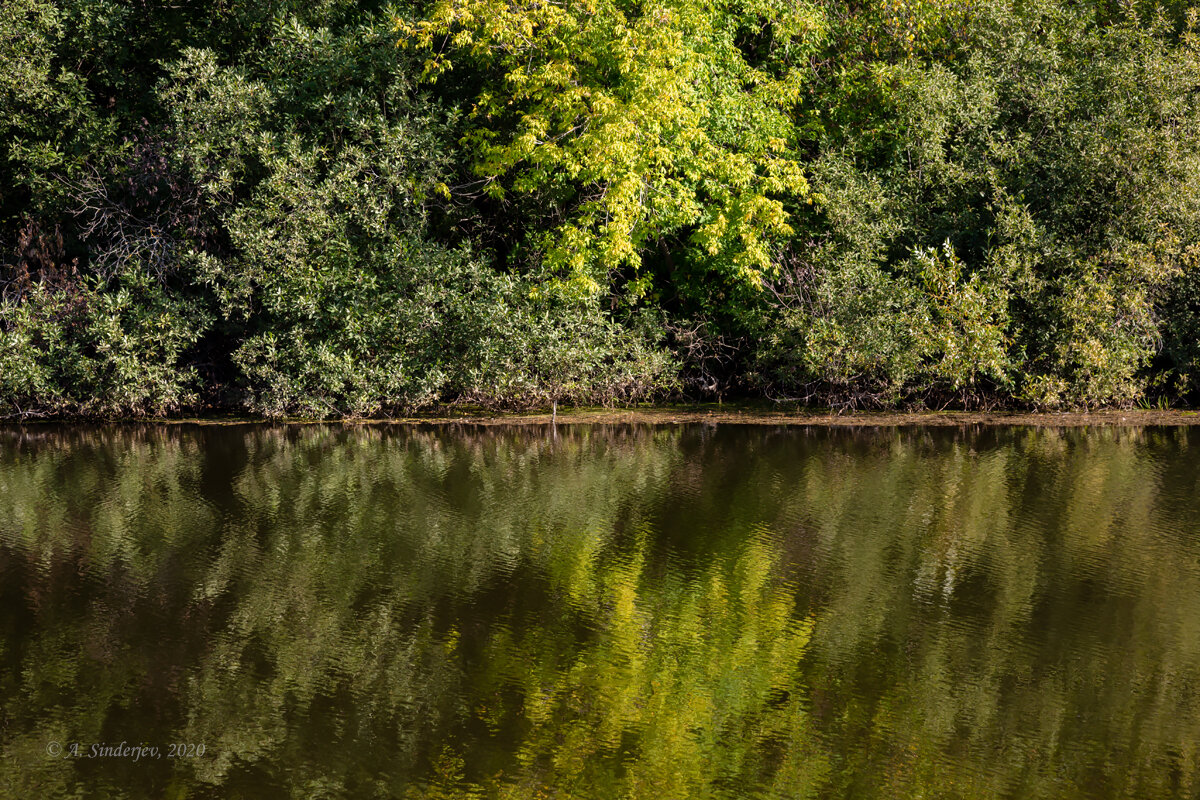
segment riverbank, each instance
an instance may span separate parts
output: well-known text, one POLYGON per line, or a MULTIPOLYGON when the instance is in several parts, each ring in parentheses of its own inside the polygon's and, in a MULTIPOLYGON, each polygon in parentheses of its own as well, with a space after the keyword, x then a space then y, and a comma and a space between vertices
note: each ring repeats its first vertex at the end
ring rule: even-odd
MULTIPOLYGON (((835 427, 947 426, 1010 425, 1044 427, 1134 426, 1183 426, 1200 425, 1200 412, 1189 410, 1167 410, 1149 409, 1043 413, 1025 412, 976 412, 954 411, 834 413, 806 410, 785 410, 773 411, 751 408, 733 408, 714 405, 621 409, 583 409, 560 411, 557 416, 557 424, 719 424, 784 425, 835 427)), ((528 413, 524 414, 505 414, 455 415, 397 420, 362 420, 366 423, 390 422, 450 424, 461 423, 496 425, 526 424, 533 425, 550 424, 550 413, 528 413)))
MULTIPOLYGON (((986 412, 958 411, 897 411, 841 413, 807 409, 777 409, 731 404, 690 404, 672 406, 559 409, 556 419, 558 425, 591 424, 732 424, 837 427, 884 427, 917 426, 951 427, 974 426, 1087 427, 1191 426, 1200 424, 1200 410, 1141 409, 1053 412, 1000 411, 986 412)), ((450 412, 401 417, 328 420, 289 418, 274 420, 250 417, 205 418, 200 417, 124 420, 108 420, 121 423, 229 425, 256 424, 411 425, 545 425, 553 422, 550 412, 519 412, 503 413, 487 410, 459 410, 450 412)), ((75 422, 94 424, 105 420, 59 418, 34 420, 0 420, 0 425, 56 424, 75 422)))

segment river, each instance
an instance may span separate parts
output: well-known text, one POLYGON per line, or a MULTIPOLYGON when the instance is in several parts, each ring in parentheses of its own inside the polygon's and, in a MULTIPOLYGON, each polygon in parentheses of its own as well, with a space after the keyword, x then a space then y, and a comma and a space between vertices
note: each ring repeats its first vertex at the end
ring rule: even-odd
POLYGON ((1192 798, 1200 794, 1200 429, 1163 427, 781 427, 769 425, 243 425, 31 425, 0 428, 0 798, 237 798, 1192 798))

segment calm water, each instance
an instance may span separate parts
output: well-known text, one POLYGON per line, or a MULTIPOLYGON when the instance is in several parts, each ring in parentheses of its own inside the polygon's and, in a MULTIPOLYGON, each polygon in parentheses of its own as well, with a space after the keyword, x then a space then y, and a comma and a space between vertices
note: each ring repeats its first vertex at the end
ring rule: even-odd
POLYGON ((862 431, 740 426, 497 428, 266 426, 103 428, 0 428, 0 798, 260 798, 1167 798, 1200 796, 1200 429, 897 429, 862 431))

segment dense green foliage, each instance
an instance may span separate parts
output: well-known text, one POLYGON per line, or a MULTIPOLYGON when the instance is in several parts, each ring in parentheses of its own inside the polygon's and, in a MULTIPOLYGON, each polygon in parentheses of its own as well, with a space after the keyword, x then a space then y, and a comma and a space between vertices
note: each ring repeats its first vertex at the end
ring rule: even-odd
POLYGON ((590 0, 555 4, 454 0, 394 7, 350 0, 141 4, 126 0, 10 0, 0 21, 0 414, 155 414, 211 409, 322 416, 398 413, 451 402, 507 406, 742 394, 848 406, 1017 404, 1043 408, 1195 401, 1200 367, 1200 48, 1191 10, 1172 5, 942 0, 822 3, 590 0))

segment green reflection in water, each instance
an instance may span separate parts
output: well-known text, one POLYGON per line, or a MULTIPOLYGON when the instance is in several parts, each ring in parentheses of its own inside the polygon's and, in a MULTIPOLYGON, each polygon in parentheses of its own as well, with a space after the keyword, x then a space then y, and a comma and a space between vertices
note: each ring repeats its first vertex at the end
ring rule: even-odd
POLYGON ((548 430, 179 426, 0 429, 0 797, 945 797, 1195 797, 1200 729, 1200 451, 1190 430, 832 431, 743 427, 570 427, 548 430), (185 759, 53 758, 48 744, 124 742, 204 744, 204 756, 185 759))

